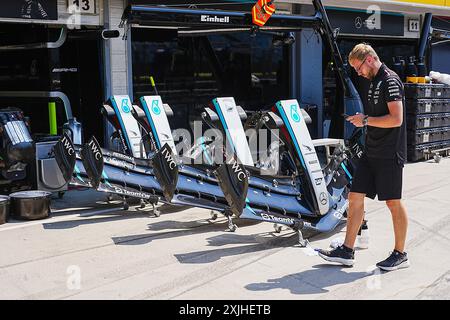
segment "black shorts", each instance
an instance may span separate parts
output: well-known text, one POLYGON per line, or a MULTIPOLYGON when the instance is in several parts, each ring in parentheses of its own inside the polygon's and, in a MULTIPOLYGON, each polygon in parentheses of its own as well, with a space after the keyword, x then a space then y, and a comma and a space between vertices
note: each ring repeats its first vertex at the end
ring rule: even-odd
POLYGON ((378 200, 383 201, 388 200, 401 199, 402 193, 402 187, 403 163, 396 159, 384 159, 368 158, 364 156, 357 162, 351 188, 351 192, 362 193, 373 200, 378 195, 378 200))

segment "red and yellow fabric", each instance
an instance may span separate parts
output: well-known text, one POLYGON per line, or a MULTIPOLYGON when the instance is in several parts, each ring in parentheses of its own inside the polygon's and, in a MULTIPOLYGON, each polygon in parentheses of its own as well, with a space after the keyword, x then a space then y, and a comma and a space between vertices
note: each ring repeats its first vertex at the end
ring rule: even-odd
POLYGON ((272 0, 258 0, 258 1, 254 6, 252 9, 252 16, 253 24, 260 26, 264 26, 271 16, 275 11, 275 5, 272 0))

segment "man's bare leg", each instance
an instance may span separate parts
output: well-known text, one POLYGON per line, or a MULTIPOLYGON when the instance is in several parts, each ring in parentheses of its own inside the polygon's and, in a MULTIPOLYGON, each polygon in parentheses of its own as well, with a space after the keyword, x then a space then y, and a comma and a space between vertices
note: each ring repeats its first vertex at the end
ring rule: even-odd
POLYGON ((350 192, 348 197, 349 201, 349 207, 347 217, 346 237, 345 240, 344 245, 349 248, 353 249, 356 239, 358 233, 364 218, 364 202, 365 194, 353 192, 350 192))
POLYGON ((410 265, 410 263, 406 252, 404 252, 405 246, 408 222, 406 210, 401 201, 402 200, 387 200, 386 203, 391 212, 393 222, 395 238, 395 245, 394 250, 387 259, 383 260, 376 264, 376 266, 385 271, 391 271, 399 269, 408 268, 410 265))
POLYGON ((393 224, 395 237, 395 245, 394 249, 402 253, 404 252, 408 225, 408 221, 406 209, 403 204, 401 200, 387 200, 386 203, 392 215, 393 224))
POLYGON ((354 244, 364 217, 364 200, 365 194, 350 192, 349 195, 349 205, 347 217, 347 222, 346 237, 343 246, 336 247, 332 250, 326 250, 318 249, 318 256, 329 262, 339 263, 348 266, 353 266, 354 262, 354 244))

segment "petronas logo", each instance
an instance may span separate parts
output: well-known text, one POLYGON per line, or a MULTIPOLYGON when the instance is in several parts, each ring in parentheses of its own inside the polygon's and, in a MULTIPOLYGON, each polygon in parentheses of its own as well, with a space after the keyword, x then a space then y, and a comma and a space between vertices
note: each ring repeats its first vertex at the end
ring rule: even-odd
POLYGON ((159 101, 157 100, 153 100, 152 103, 152 108, 151 106, 153 113, 156 113, 154 114, 159 115, 161 112, 161 110, 159 106, 159 101))
POLYGON ((297 105, 293 104, 295 105, 291 105, 291 118, 292 118, 294 122, 300 122, 301 118, 297 110, 297 105))
POLYGON ((131 110, 129 105, 128 104, 128 99, 123 99, 122 102, 121 107, 124 113, 129 113, 131 110))

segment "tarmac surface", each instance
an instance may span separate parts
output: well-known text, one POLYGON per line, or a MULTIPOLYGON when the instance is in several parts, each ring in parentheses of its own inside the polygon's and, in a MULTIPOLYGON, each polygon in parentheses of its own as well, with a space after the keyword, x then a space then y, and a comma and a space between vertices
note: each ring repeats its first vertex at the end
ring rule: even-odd
POLYGON ((407 240, 407 250, 411 264, 411 268, 390 272, 380 272, 374 265, 379 261, 385 259, 393 248, 393 230, 390 213, 383 202, 366 199, 366 215, 369 221, 370 241, 369 250, 356 250, 356 262, 352 268, 329 264, 317 256, 313 248, 326 248, 332 239, 345 234, 345 224, 331 234, 309 235, 310 246, 304 249, 297 245, 297 234, 286 228, 275 234, 272 224, 234 219, 239 228, 234 233, 227 231, 227 220, 222 216, 211 222, 209 210, 161 205, 161 217, 152 216, 151 207, 141 209, 131 206, 129 211, 120 210, 120 202, 105 203, 105 195, 92 191, 69 191, 62 200, 53 199, 53 212, 50 218, 37 221, 22 221, 12 220, 0 226, 0 299, 248 299, 252 300, 307 299, 450 299, 450 159, 446 158, 439 163, 432 161, 407 164, 405 168, 403 198, 409 214, 409 230, 407 240), (71 211, 64 209, 73 206, 71 211))

